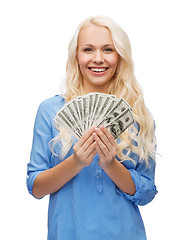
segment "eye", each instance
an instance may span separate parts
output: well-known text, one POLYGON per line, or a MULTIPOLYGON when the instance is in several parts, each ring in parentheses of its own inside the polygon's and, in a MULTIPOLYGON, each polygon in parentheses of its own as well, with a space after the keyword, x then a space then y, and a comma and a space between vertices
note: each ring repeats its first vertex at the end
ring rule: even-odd
POLYGON ((91 52, 93 50, 90 48, 86 48, 82 51, 87 52, 91 52))
POLYGON ((105 48, 104 51, 105 52, 109 53, 115 51, 111 48, 105 48))

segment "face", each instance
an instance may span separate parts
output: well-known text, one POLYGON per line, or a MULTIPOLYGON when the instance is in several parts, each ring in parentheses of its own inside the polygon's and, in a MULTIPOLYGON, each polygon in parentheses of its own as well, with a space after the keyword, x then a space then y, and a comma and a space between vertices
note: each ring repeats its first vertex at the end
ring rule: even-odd
POLYGON ((77 55, 77 59, 79 66, 81 72, 83 77, 83 87, 86 92, 91 92, 95 91, 100 92, 106 92, 108 86, 115 73, 117 67, 118 61, 118 55, 113 44, 110 32, 107 28, 103 27, 99 27, 92 25, 85 27, 80 31, 78 42, 77 55))

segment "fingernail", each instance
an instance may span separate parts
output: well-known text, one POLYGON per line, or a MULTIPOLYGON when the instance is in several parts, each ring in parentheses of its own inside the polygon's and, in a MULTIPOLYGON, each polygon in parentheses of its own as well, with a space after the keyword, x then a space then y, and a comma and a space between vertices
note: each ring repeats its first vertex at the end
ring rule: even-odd
POLYGON ((89 129, 92 131, 96 130, 95 129, 95 126, 93 126, 89 129))

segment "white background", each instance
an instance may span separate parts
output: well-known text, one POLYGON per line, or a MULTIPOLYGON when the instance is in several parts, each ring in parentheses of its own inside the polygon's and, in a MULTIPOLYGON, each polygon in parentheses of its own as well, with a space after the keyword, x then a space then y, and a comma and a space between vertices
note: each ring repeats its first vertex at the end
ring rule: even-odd
POLYGON ((65 74, 65 66, 68 44, 78 24, 88 16, 102 14, 110 16, 127 32, 132 44, 133 59, 135 64, 135 74, 143 89, 146 103, 155 118, 157 129, 158 152, 163 156, 157 160, 156 183, 159 192, 153 202, 146 206, 140 208, 146 228, 148 240, 173 239, 192 239, 191 228, 192 201, 191 192, 191 138, 192 130, 191 126, 192 118, 191 109, 192 99, 191 95, 192 67, 191 68, 192 44, 191 26, 192 20, 192 8, 189 1, 183 0, 179 1, 163 0, 139 0, 125 1, 99 0, 95 1, 85 0, 77 1, 71 0, 67 1, 55 0, 16 0, 5 0, 0 2, 0 78, 1 82, 0 93, 1 115, 0 134, 1 138, 0 205, 0 218, 1 222, 0 239, 14 239, 41 240, 46 239, 47 229, 47 214, 48 196, 41 200, 36 200, 28 194, 25 183, 27 163, 29 159, 33 132, 33 126, 37 109, 41 101, 56 94, 60 93, 59 85, 65 74))

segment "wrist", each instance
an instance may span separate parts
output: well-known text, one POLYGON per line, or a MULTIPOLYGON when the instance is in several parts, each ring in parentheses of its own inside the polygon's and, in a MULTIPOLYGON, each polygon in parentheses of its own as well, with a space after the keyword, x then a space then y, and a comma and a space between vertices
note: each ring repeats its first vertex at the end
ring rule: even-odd
POLYGON ((106 173, 108 171, 114 166, 116 158, 115 160, 115 158, 110 161, 105 163, 103 163, 100 161, 99 160, 99 165, 106 173))
POLYGON ((79 172, 85 167, 87 167, 85 165, 78 161, 74 155, 75 154, 71 155, 71 160, 73 163, 75 171, 79 172))

